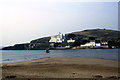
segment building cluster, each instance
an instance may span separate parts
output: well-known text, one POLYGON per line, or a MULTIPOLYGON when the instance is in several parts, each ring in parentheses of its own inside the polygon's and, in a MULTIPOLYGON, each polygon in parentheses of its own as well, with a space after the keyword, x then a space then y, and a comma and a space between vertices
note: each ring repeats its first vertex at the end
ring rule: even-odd
POLYGON ((52 43, 61 43, 65 42, 70 43, 70 42, 74 42, 76 41, 70 38, 69 40, 66 39, 66 35, 64 34, 59 33, 59 34, 55 36, 51 36, 51 38, 49 42, 52 43))
MULTIPOLYGON (((90 42, 83 44, 82 44, 79 46, 73 48, 108 48, 108 43, 105 41, 96 42, 96 40, 90 40, 90 42)), ((51 36, 51 38, 49 42, 52 43, 49 45, 53 46, 57 43, 64 43, 65 42, 69 43, 73 43, 76 41, 71 38, 68 40, 67 39, 65 34, 63 34, 59 33, 59 34, 55 36, 51 36)), ((67 46, 65 47, 69 47, 71 46, 67 46)), ((61 45, 61 47, 62 47, 62 46, 61 45)))
POLYGON ((89 41, 91 42, 80 45, 80 48, 108 48, 109 46, 108 47, 108 42, 103 41, 99 42, 96 42, 96 40, 91 40, 89 41))

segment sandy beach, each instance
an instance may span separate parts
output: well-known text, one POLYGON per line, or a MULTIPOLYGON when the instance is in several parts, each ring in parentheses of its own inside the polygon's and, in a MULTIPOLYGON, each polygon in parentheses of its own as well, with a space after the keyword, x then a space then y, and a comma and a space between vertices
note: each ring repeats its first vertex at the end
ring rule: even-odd
POLYGON ((63 58, 44 58, 37 60, 27 61, 14 63, 4 64, 2 66, 2 77, 5 78, 117 78, 119 77, 118 72, 119 67, 118 66, 118 61, 110 60, 99 59, 89 58, 67 58, 61 57, 63 58))

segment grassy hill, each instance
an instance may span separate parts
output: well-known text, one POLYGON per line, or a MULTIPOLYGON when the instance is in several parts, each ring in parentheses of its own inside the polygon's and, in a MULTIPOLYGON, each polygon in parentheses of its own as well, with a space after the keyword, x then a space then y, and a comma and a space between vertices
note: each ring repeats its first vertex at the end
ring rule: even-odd
MULTIPOLYGON (((76 40, 74 44, 72 45, 76 46, 80 46, 78 45, 83 44, 89 41, 90 37, 94 37, 96 39, 106 41, 106 40, 108 41, 110 46, 115 46, 120 47, 120 36, 117 35, 120 34, 120 31, 113 30, 99 29, 91 29, 82 31, 78 32, 75 32, 67 34, 66 33, 67 39, 70 39, 71 38, 76 40)), ((37 50, 41 49, 45 49, 50 46, 49 39, 50 41, 50 37, 44 37, 42 38, 36 39, 31 41, 30 43, 24 44, 16 44, 13 46, 4 47, 3 50, 24 50, 28 49, 27 50, 31 49, 30 46, 31 44, 33 48, 31 48, 37 50)))
POLYGON ((120 31, 111 30, 101 29, 89 29, 91 30, 86 30, 78 32, 74 32, 71 34, 77 34, 86 36, 91 37, 97 37, 102 39, 103 40, 116 40, 120 39, 120 37, 118 35, 120 32, 120 31))
POLYGON ((43 37, 45 38, 41 38, 34 40, 33 40, 29 43, 42 43, 40 42, 44 43, 48 43, 50 39, 50 37, 43 37))
MULTIPOLYGON (((75 34, 71 36, 74 36, 74 40, 76 38, 83 38, 90 37, 94 37, 98 38, 102 40, 120 40, 120 36, 117 35, 120 33, 120 31, 113 30, 99 29, 88 29, 90 30, 86 30, 78 32, 73 32, 65 35, 70 36, 71 34, 75 34)), ((31 41, 30 43, 49 43, 50 37, 46 37, 37 39, 31 41)), ((68 37, 67 37, 68 39, 70 38, 68 37)))

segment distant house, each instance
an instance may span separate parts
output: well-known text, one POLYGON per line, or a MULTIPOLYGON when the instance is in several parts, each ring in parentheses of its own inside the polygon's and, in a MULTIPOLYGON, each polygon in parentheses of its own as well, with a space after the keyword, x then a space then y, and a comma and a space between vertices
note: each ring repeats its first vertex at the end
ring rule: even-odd
POLYGON ((97 42, 94 40, 90 40, 90 42, 82 45, 79 47, 96 47, 96 48, 98 47, 101 48, 99 47, 104 48, 108 48, 108 43, 106 42, 97 42))
POLYGON ((36 45, 34 44, 29 44, 29 49, 33 49, 36 45))
POLYGON ((75 42, 75 39, 74 41, 71 37, 68 41, 67 39, 67 43, 71 43, 75 42))
POLYGON ((65 34, 63 34, 59 33, 59 34, 55 36, 51 36, 51 38, 49 42, 52 43, 62 43, 66 41, 66 39, 65 34))
POLYGON ((95 40, 91 40, 90 42, 85 44, 81 45, 81 47, 85 47, 96 46, 100 46, 100 43, 95 43, 95 40))
POLYGON ((104 41, 101 42, 101 47, 108 48, 109 46, 108 47, 108 42, 104 41))

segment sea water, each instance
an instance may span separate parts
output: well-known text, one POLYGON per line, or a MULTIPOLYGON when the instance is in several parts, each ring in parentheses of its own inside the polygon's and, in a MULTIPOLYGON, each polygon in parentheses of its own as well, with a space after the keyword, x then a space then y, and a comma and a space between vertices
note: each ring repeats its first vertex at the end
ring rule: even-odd
POLYGON ((118 60, 119 49, 78 49, 74 50, 68 49, 70 50, 50 50, 50 53, 46 53, 46 51, 44 50, 2 50, 2 63, 7 63, 18 62, 32 60, 43 58, 52 57, 73 57, 88 58, 96 58, 105 59, 114 60, 118 60))

